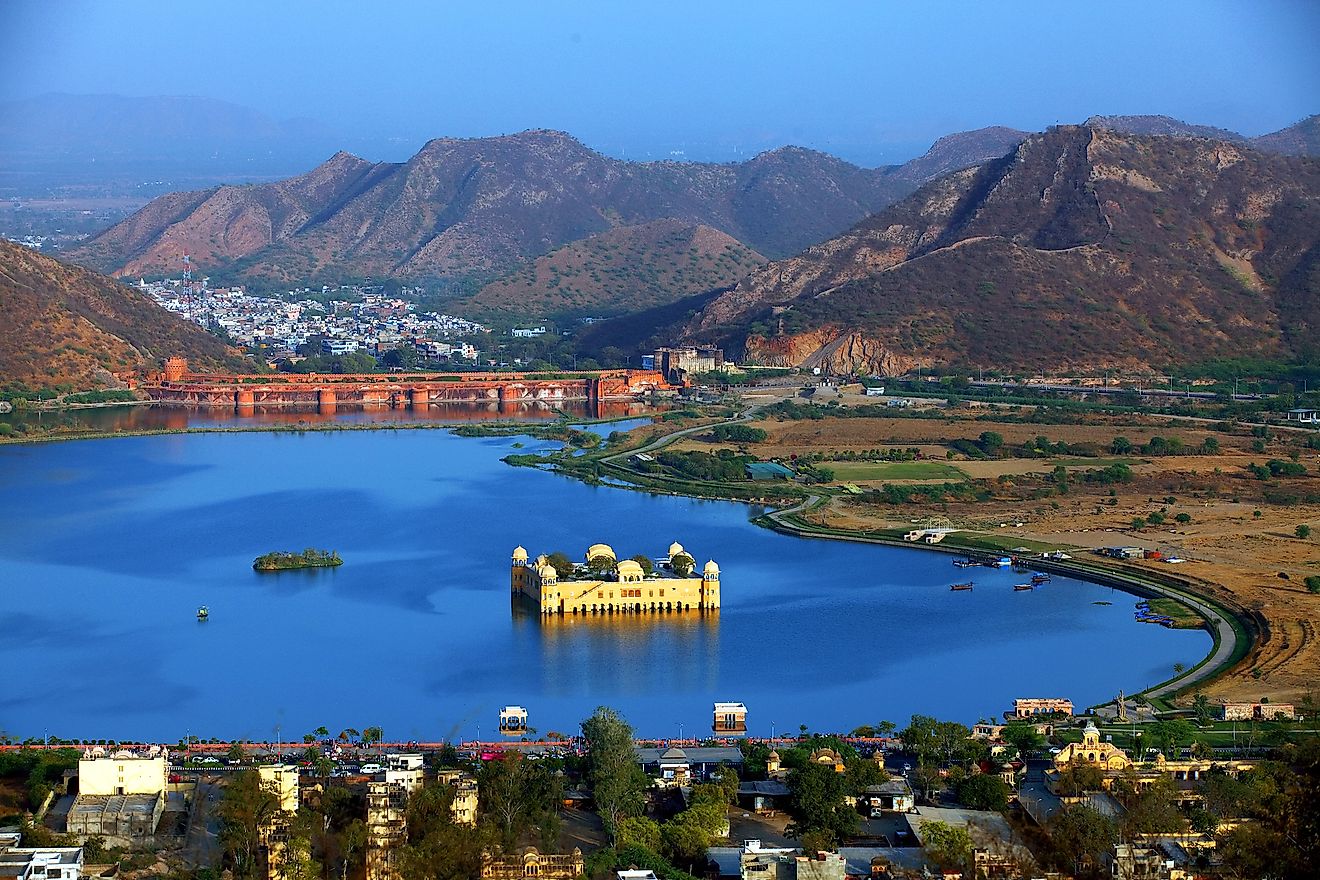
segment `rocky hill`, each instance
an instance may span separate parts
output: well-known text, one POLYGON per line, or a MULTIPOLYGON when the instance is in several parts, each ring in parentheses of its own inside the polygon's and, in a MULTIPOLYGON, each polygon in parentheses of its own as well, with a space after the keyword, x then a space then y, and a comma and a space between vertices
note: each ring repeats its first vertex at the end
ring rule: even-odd
POLYGON ((766 259, 723 232, 704 225, 689 225, 677 220, 662 220, 636 226, 621 227, 564 246, 536 259, 533 263, 484 287, 463 309, 476 316, 509 315, 535 318, 613 316, 647 309, 696 293, 730 285, 765 263, 766 259))
POLYGON ((1309 117, 1281 130, 1254 138, 1250 141, 1256 148, 1267 152, 1316 157, 1320 156, 1320 113, 1309 117))
POLYGON ((1109 116, 1092 116, 1083 125, 1096 129, 1106 129, 1127 134, 1195 137, 1239 143, 1247 143, 1248 139, 1239 133, 1216 127, 1189 123, 1164 115, 1113 115, 1109 116))
POLYGON ((818 365, 834 371, 901 372, 916 365, 949 364, 1045 369, 1141 369, 1224 356, 1283 355, 1315 348, 1320 337, 1320 161, 1265 154, 1242 145, 1200 138, 1130 135, 1101 126, 1068 126, 1030 137, 1005 158, 942 178, 835 238, 768 266, 713 299, 671 335, 722 342, 757 363, 818 365))
POLYGON ((232 186, 162 197, 69 254, 71 259, 115 275, 176 273, 186 251, 200 270, 270 285, 368 276, 419 279, 503 273, 567 244, 618 228, 665 220, 710 227, 769 257, 784 257, 832 236, 905 195, 933 176, 974 164, 1011 149, 1022 135, 1007 129, 990 129, 942 140, 928 155, 898 168, 864 169, 816 151, 786 146, 741 163, 628 162, 602 156, 562 132, 533 131, 497 138, 433 140, 405 163, 371 163, 342 152, 306 175, 271 184, 232 186))
POLYGON ((81 389, 113 385, 112 372, 156 366, 167 356, 177 354, 202 367, 251 369, 252 365, 215 336, 157 306, 149 297, 100 274, 65 264, 24 247, 0 239, 0 321, 4 342, 0 346, 0 383, 20 382, 32 388, 69 384, 81 389))

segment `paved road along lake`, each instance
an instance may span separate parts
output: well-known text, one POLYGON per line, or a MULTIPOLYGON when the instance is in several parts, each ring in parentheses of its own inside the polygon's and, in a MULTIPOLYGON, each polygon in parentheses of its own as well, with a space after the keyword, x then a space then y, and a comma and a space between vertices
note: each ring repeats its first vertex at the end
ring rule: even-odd
POLYGON ((745 701, 752 733, 840 730, 919 712, 969 722, 1006 710, 1014 696, 1067 696, 1082 707, 1168 678, 1177 662, 1192 666, 1212 648, 1209 634, 1135 623, 1131 595, 1061 577, 1033 592, 1014 592, 1012 572, 955 569, 944 554, 782 536, 749 524, 755 508, 590 486, 557 475, 502 464, 518 439, 462 438, 435 429, 374 431, 166 435, 0 447, 0 722, 8 735, 174 740, 186 735, 251 738, 296 737, 324 723, 332 730, 381 724, 388 739, 493 738, 499 706, 525 704, 538 731, 569 731, 598 704, 615 705, 646 735, 662 737, 708 732, 713 700, 745 701), (580 557, 592 542, 609 542, 621 555, 662 555, 673 540, 721 565, 724 608, 718 615, 541 620, 511 613, 507 568, 513 546, 580 557), (257 574, 251 560, 268 550, 337 549, 346 563, 339 569, 257 574), (972 592, 950 592, 948 585, 971 574, 977 586, 972 592), (202 603, 211 609, 208 623, 194 619, 202 603))

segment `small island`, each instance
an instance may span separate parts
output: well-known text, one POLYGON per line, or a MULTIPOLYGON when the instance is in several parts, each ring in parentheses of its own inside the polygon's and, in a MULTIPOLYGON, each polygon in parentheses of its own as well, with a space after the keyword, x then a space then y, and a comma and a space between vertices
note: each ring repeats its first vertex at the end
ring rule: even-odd
POLYGON ((253 568, 258 571, 275 571, 319 567, 333 567, 342 565, 343 561, 337 552, 308 548, 300 553, 277 551, 260 556, 253 562, 253 568))

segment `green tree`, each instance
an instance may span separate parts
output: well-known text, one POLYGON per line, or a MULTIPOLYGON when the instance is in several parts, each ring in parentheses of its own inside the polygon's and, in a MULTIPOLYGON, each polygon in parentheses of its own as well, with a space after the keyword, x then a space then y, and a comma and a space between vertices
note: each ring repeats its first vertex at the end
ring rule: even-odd
POLYGON ((617 848, 622 848, 634 844, 642 846, 649 850, 657 852, 661 850, 661 827, 651 819, 640 816, 632 816, 621 820, 616 831, 615 839, 617 848))
POLYGON ((246 758, 246 754, 242 744, 234 741, 231 745, 226 754, 227 760, 231 762, 241 762, 246 758))
POLYGON ((611 557, 604 555, 598 555, 590 558, 587 562, 588 569, 595 575, 599 575, 611 572, 615 569, 616 561, 611 557))
POLYGON ((587 779, 592 787, 593 797, 606 829, 613 839, 620 821, 624 818, 640 814, 644 803, 644 794, 647 781, 638 764, 634 749, 632 728, 614 709, 602 706, 580 725, 588 745, 586 755, 587 779))
POLYGON ((1311 527, 1306 524, 1301 524, 1296 527, 1295 532, 1296 537, 1304 540, 1309 538, 1312 532, 1311 527))
POLYGON ((1078 874, 1098 871, 1117 838, 1117 829, 1109 818, 1091 807, 1074 805, 1066 807, 1051 817, 1047 825, 1055 864, 1078 874))
POLYGON ((410 795, 406 815, 406 841, 396 851, 396 859, 400 875, 411 880, 466 880, 480 875, 482 852, 492 843, 483 829, 454 824, 451 808, 454 791, 451 786, 434 785, 421 788, 410 795))
POLYGON ((1000 737, 1015 748, 1020 756, 1025 759, 1046 745, 1046 739, 1033 725, 1022 722, 1011 722, 1004 727, 1000 737))
POLYGON ((846 804, 844 799, 851 793, 845 775, 837 772, 831 767, 809 762, 790 772, 787 783, 790 791, 789 812, 793 820, 789 832, 789 836, 798 836, 811 831, 825 831, 835 839, 843 838, 855 832, 859 822, 857 811, 846 804))
POLYGON ((653 574, 654 570, 654 563, 650 558, 643 554, 639 554, 632 557, 632 561, 637 562, 642 569, 645 576, 649 576, 653 574))
POLYGON ((499 831, 503 845, 508 849, 512 847, 522 833, 535 829, 543 840, 552 842, 558 831, 558 802, 562 796, 562 785, 557 777, 540 762, 526 760, 520 753, 510 751, 498 760, 485 762, 478 773, 479 810, 499 831))
POLYGON ((689 554, 685 552, 680 552, 672 557, 670 563, 673 570, 678 577, 686 577, 690 575, 694 569, 696 564, 695 559, 689 554))
POLYGON ((970 865, 972 854, 972 842, 970 833, 965 826, 953 826, 941 821, 922 822, 922 835, 924 849, 937 866, 946 870, 965 871, 970 865))
POLYGON ((1196 731, 1192 723, 1184 719, 1166 719, 1149 724, 1146 729, 1146 741, 1169 756, 1184 747, 1190 745, 1195 738, 1196 731))
POLYGON ((1111 444, 1111 451, 1115 454, 1122 455, 1126 455, 1131 453, 1133 449, 1133 444, 1128 438, 1121 436, 1116 436, 1111 444))
POLYGON ((556 571, 558 578, 563 579, 572 576, 575 571, 575 564, 563 553, 558 551, 550 554, 547 558, 547 561, 556 571))
POLYGON ((262 829, 279 818, 282 812, 278 795, 270 788, 262 784, 259 773, 255 770, 245 770, 229 781, 217 810, 220 820, 219 838, 227 860, 237 878, 255 878, 260 870, 259 855, 262 829))
POLYGON ((1213 718, 1213 709, 1211 703, 1204 693, 1199 692, 1194 695, 1191 707, 1199 725, 1204 727, 1210 724, 1213 718))
POLYGON ((369 747, 374 743, 379 745, 383 739, 383 729, 378 726, 364 728, 361 735, 362 742, 364 746, 369 747))
POLYGON ((955 786, 955 792, 959 801, 970 809, 981 810, 1004 811, 1008 806, 1009 786, 997 775, 986 773, 968 775, 955 786))

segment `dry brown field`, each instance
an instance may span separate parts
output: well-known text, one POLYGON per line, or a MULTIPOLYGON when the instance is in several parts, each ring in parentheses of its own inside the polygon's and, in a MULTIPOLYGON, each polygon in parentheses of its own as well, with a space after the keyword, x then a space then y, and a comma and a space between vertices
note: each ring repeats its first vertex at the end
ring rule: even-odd
MULTIPOLYGON (((1038 424, 979 420, 988 410, 971 408, 949 418, 835 418, 795 421, 763 419, 754 423, 771 434, 766 442, 745 447, 762 458, 916 446, 931 460, 947 461, 993 492, 991 500, 912 503, 900 506, 838 495, 811 519, 834 528, 865 529, 905 526, 924 516, 947 516, 956 527, 1067 548, 1138 546, 1187 559, 1179 566, 1153 561, 1126 563, 1188 578, 1203 593, 1230 606, 1260 613, 1269 629, 1253 655, 1204 689, 1211 698, 1297 700, 1320 689, 1320 597, 1305 590, 1304 577, 1320 575, 1320 504, 1270 504, 1263 495, 1267 487, 1305 494, 1320 493, 1320 452, 1303 448, 1304 434, 1275 431, 1264 453, 1251 451, 1253 438, 1245 428, 1230 434, 1213 430, 1211 424, 1146 415, 1087 416, 1088 424, 1038 424), (1089 465, 1086 457, 1054 456, 1044 459, 1008 458, 978 461, 958 455, 946 460, 949 440, 977 438, 984 430, 1000 433, 1009 448, 1042 435, 1055 442, 1098 445, 1105 450, 1098 465, 1123 457, 1134 471, 1131 483, 1105 485, 1080 479, 1089 465), (1142 445, 1155 435, 1180 438, 1188 448, 1199 447, 1208 436, 1218 440, 1221 450, 1217 455, 1114 456, 1107 449, 1117 435, 1142 445), (1245 469, 1248 464, 1275 458, 1288 460, 1293 453, 1308 470, 1305 476, 1261 482, 1245 469), (1046 476, 1060 463, 1072 473, 1067 493, 1062 495, 1046 476), (1166 517, 1164 524, 1134 530, 1132 520, 1159 511, 1166 517), (1305 523, 1315 531, 1307 540, 1297 537, 1294 530, 1305 523), (1174 521, 1181 512, 1192 518, 1185 524, 1174 521)), ((691 437, 673 448, 712 450, 718 446, 691 437)))

